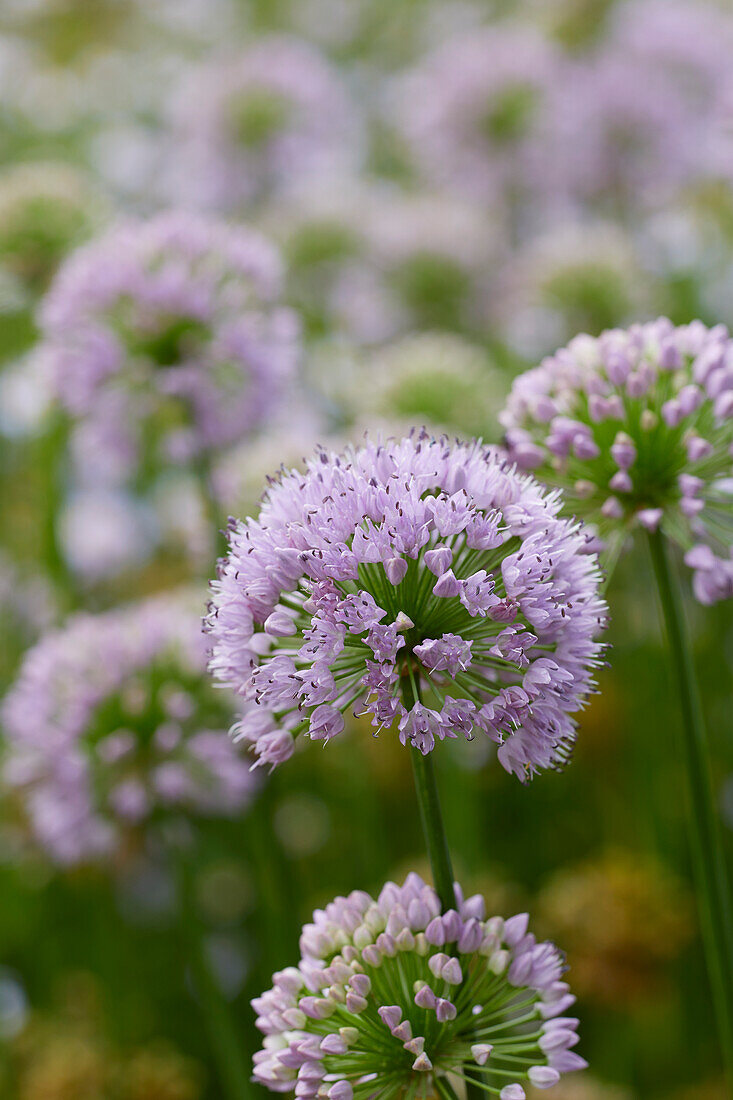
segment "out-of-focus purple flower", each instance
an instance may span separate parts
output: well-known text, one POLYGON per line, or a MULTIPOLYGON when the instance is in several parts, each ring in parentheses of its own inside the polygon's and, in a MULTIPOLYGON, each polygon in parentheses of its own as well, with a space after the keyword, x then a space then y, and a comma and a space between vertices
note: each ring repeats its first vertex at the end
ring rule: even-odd
POLYGON ((362 253, 343 265, 329 299, 334 323, 360 343, 375 344, 405 332, 439 328, 475 331, 484 329, 489 292, 488 275, 496 261, 499 234, 480 207, 445 193, 410 194, 392 188, 372 188, 359 215, 366 239, 362 253))
POLYGON ((455 36, 426 57, 395 89, 397 123, 409 144, 413 157, 429 178, 440 184, 449 184, 460 193, 484 201, 508 200, 512 206, 529 191, 537 194, 542 188, 544 161, 542 136, 546 129, 548 96, 559 74, 558 58, 552 44, 529 25, 506 24, 483 27, 455 36))
POLYGON ((491 308, 496 329, 507 343, 530 361, 546 354, 579 332, 599 332, 606 328, 629 322, 646 303, 648 278, 643 272, 634 240, 613 222, 584 221, 560 223, 545 234, 534 237, 503 266, 497 282, 491 308))
POLYGON ((259 429, 274 409, 298 359, 298 327, 294 314, 278 305, 282 272, 277 252, 266 239, 248 229, 182 212, 167 212, 144 222, 125 222, 76 252, 62 267, 41 309, 43 351, 50 363, 59 400, 78 422, 78 446, 95 456, 95 463, 123 472, 142 470, 160 460, 176 463, 221 448, 259 429))
POLYGON ((442 913, 437 895, 416 873, 409 874, 402 886, 388 881, 375 900, 362 890, 338 898, 314 914, 313 922, 302 929, 299 963, 273 975, 273 988, 252 1001, 264 1039, 262 1050, 255 1055, 254 1079, 274 1092, 293 1092, 304 1100, 324 1096, 331 1100, 353 1100, 354 1096, 382 1097, 426 1089, 441 1093, 441 1083, 455 1074, 478 1081, 501 1100, 523 1100, 527 1082, 544 1089, 556 1084, 562 1074, 587 1066, 576 1052, 578 1019, 564 1015, 575 1001, 564 978, 564 958, 551 942, 538 942, 528 930, 528 914, 486 919, 484 899, 478 894, 465 900, 457 886, 458 908, 442 913))
POLYGON ((569 198, 601 204, 618 214, 630 215, 711 170, 707 160, 713 140, 710 131, 718 125, 721 99, 730 68, 729 60, 733 41, 733 17, 715 4, 635 0, 618 6, 599 48, 588 56, 566 66, 553 106, 553 150, 548 162, 548 187, 563 190, 569 198), (691 131, 700 136, 694 143, 686 139, 691 131))
POLYGON ((500 234, 499 225, 479 206, 446 192, 408 190, 386 182, 376 183, 343 174, 307 181, 265 211, 264 224, 281 245, 286 262, 289 296, 318 335, 336 329, 361 344, 376 344, 397 334, 425 328, 484 329, 489 278, 496 265, 500 234))
POLYGON ((59 517, 59 539, 66 560, 75 573, 92 582, 116 575, 126 569, 132 569, 146 559, 152 548, 156 526, 154 518, 146 507, 130 494, 110 489, 91 489, 74 493, 66 503, 59 517))
POLYGON ((78 614, 62 628, 47 634, 27 653, 16 681, 3 702, 2 715, 7 742, 3 765, 4 781, 21 795, 32 834, 56 862, 66 865, 104 857, 121 850, 132 832, 163 812, 181 809, 204 815, 233 815, 244 810, 256 789, 247 759, 231 742, 225 730, 233 714, 226 698, 210 690, 205 673, 205 652, 197 602, 192 593, 174 593, 99 615, 78 614))
POLYGON ((733 596, 733 561, 731 557, 731 516, 733 512, 733 344, 724 325, 708 328, 699 321, 677 327, 664 318, 624 330, 608 330, 596 339, 584 334, 516 380, 502 418, 509 452, 521 468, 534 469, 541 478, 565 489, 569 508, 597 524, 603 537, 618 544, 635 525, 661 531, 684 548, 688 565, 693 568, 695 593, 703 604, 733 596))
POLYGON ((301 182, 303 178, 355 164, 361 154, 360 123, 348 89, 321 54, 305 41, 281 35, 261 39, 242 52, 221 57, 188 75, 173 102, 169 184, 172 200, 204 208, 233 212, 301 182))
POLYGON ((378 729, 396 727, 401 741, 428 753, 437 741, 482 731, 498 743, 501 764, 522 778, 566 761, 576 734, 572 714, 583 706, 602 648, 594 639, 606 620, 596 563, 580 526, 558 517, 562 500, 515 470, 491 449, 433 439, 423 432, 399 441, 372 443, 337 454, 318 451, 303 473, 284 470, 265 496, 259 518, 231 525, 229 554, 215 582, 208 624, 213 644, 211 671, 245 699, 238 734, 253 745, 261 763, 275 765, 290 756, 298 733, 327 739, 341 732, 346 710, 362 705, 378 729))

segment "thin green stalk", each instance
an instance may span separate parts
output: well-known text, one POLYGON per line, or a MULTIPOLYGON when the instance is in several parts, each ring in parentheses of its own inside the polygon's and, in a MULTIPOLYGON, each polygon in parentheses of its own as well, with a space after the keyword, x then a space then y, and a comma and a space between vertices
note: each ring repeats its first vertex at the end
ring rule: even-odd
MULTIPOLYGON (((411 750, 414 779, 422 826, 436 891, 443 911, 456 908, 455 882, 450 853, 444 826, 433 762, 431 753, 424 755, 414 746, 411 750)), ((409 673, 402 681, 402 696, 405 707, 409 709, 420 700, 419 681, 410 667, 409 673)), ((486 1086, 476 1079, 465 1078, 467 1100, 478 1100, 486 1086)))
POLYGON ((51 416, 44 433, 39 439, 39 460, 42 516, 40 531, 40 542, 44 568, 53 583, 63 611, 70 612, 78 602, 76 584, 59 544, 58 531, 58 516, 65 497, 68 457, 68 422, 62 413, 58 412, 51 416))
POLYGON ((297 887, 294 880, 295 869, 288 859, 274 828, 274 817, 278 794, 278 775, 271 775, 266 781, 244 823, 243 838, 249 858, 257 894, 258 934, 259 953, 258 966, 263 980, 268 978, 297 947, 299 930, 296 926, 297 905, 296 901, 297 887))
POLYGON ((223 1094, 226 1100, 246 1100, 251 1094, 249 1069, 242 1053, 242 1046, 228 1004, 216 979, 212 972, 194 902, 191 869, 183 859, 180 876, 181 898, 180 904, 182 932, 186 959, 189 963, 196 993, 200 1001, 204 1025, 209 1035, 210 1048, 216 1064, 223 1094))
POLYGON ((210 455, 203 452, 196 460, 194 465, 203 504, 205 521, 209 530, 214 561, 227 553, 227 541, 226 534, 223 529, 224 521, 214 486, 210 455))
POLYGON ((703 942, 724 1060, 729 1078, 729 1084, 733 1085, 733 927, 730 890, 712 783, 708 742, 688 631, 679 587, 671 565, 668 546, 664 536, 657 532, 649 535, 649 543, 668 640, 673 674, 677 683, 682 723, 682 754, 687 791, 689 835, 703 942))
MULTIPOLYGON (((412 747, 411 752, 414 779, 422 827, 432 871, 434 883, 443 911, 455 908, 456 903, 452 865, 444 827, 436 779, 432 761, 432 754, 423 755, 418 749, 412 747)), ((408 711, 420 698, 419 685, 411 673, 402 682, 403 701, 408 711)))

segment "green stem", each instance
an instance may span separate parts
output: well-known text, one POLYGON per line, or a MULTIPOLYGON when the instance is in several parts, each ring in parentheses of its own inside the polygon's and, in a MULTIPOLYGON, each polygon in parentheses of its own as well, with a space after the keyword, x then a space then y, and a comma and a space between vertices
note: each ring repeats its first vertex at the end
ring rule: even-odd
MULTIPOLYGON (((411 753, 415 786, 423 831, 435 886, 443 911, 455 908, 456 904, 452 865, 444 826, 431 752, 424 756, 417 748, 412 748, 411 753)), ((417 680, 411 675, 402 680, 403 701, 408 710, 421 699, 417 680)))
POLYGON ((729 1083, 733 1084, 733 925, 731 917, 731 897, 722 842, 713 791, 708 741, 680 590, 673 572, 665 537, 657 532, 649 535, 649 544, 666 628, 673 673, 678 687, 682 722, 682 752, 687 789, 689 835, 703 942, 724 1060, 729 1077, 729 1083))
MULTIPOLYGON (((456 908, 455 879, 443 820, 433 762, 432 752, 424 755, 418 749, 413 747, 411 753, 415 786, 423 831, 435 886, 443 912, 456 908)), ((409 675, 402 679, 402 693, 404 705, 408 710, 420 700, 419 678, 410 669, 409 675)), ((476 1100, 482 1095, 477 1089, 486 1089, 485 1085, 476 1080, 466 1078, 466 1100, 476 1100)))
POLYGON ((180 876, 181 896, 181 920, 185 952, 185 956, 189 963, 196 993, 200 1001, 204 1025, 208 1033, 211 1051, 216 1063, 221 1087, 226 1100, 244 1100, 251 1095, 249 1070, 242 1053, 242 1046, 227 1002, 211 969, 193 895, 192 872, 184 858, 180 876))
POLYGON ((212 553, 214 560, 226 554, 228 546, 226 534, 223 530, 224 521, 214 487, 211 459, 209 453, 204 453, 197 458, 195 465, 195 470, 203 503, 205 520, 210 530, 212 553))
POLYGON ((274 828, 274 817, 279 788, 277 775, 271 775, 266 781, 246 819, 243 837, 249 855, 257 893, 257 912, 259 920, 258 941, 258 969, 263 980, 267 980, 297 946, 299 933, 295 920, 297 909, 294 879, 295 869, 288 859, 274 828))
POLYGON ((51 415, 45 431, 39 439, 39 464, 41 484, 41 497, 42 515, 40 531, 40 542, 44 568, 54 585, 62 611, 66 613, 74 609, 79 601, 75 582, 59 544, 58 529, 59 513, 65 497, 67 488, 69 423, 61 412, 56 412, 51 415))

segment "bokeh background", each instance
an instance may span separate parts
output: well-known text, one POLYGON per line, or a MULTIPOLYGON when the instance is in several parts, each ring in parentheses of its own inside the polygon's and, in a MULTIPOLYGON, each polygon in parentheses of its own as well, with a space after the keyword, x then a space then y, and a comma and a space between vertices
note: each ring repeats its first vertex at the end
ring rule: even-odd
MULTIPOLYGON (((25 650, 79 608, 95 612, 185 583, 199 586, 203 613, 214 556, 212 516, 185 461, 153 472, 145 485, 113 484, 73 464, 46 367, 40 313, 64 258, 120 220, 178 209, 256 227, 282 251, 285 302, 300 317, 298 368, 265 421, 216 459, 210 474, 220 519, 254 510, 268 474, 314 447, 419 424, 498 442, 497 414, 514 375, 577 333, 666 314, 676 321, 733 322, 733 7, 709 0, 185 0, 4 0, 0 8, 0 688, 11 686, 25 650)), ((523 787, 499 768, 489 745, 449 743, 435 754, 458 878, 502 914, 529 908, 536 926, 567 950, 589 1072, 547 1094, 562 1100, 716 1100, 724 1094, 690 881, 676 735, 677 714, 652 593, 650 564, 641 545, 623 555, 610 581, 611 649, 570 766, 523 787)), ((56 869, 28 840, 12 791, 3 792, 0 815, 0 1093, 9 1100, 218 1100, 221 1087, 180 922, 175 877, 162 851, 143 845, 115 868, 56 869)), ((248 1056, 258 1043, 248 999, 266 988, 271 971, 294 961, 299 928, 316 906, 355 887, 371 890, 411 869, 426 870, 406 750, 355 719, 349 733, 326 747, 309 745, 269 779, 246 815, 198 823, 193 915, 248 1056)), ((733 819, 732 625, 729 608, 689 606, 730 856, 733 819)))

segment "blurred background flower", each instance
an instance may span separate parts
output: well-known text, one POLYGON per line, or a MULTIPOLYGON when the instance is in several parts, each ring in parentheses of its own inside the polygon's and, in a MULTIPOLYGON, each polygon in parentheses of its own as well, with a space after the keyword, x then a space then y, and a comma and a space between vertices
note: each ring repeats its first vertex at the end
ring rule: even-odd
POLYGON ((664 868, 649 859, 642 861, 634 853, 611 851, 580 866, 564 868, 543 888, 538 900, 540 911, 555 936, 573 944, 570 955, 574 984, 582 998, 622 1009, 635 999, 660 996, 668 992, 667 962, 678 957, 689 941, 692 930, 691 898, 679 881, 664 868))

